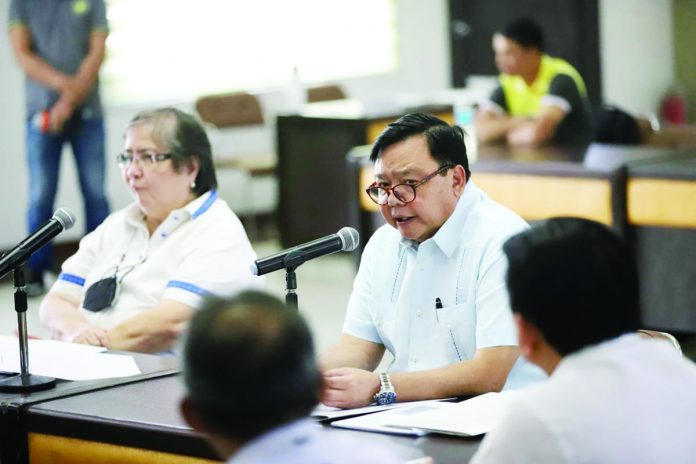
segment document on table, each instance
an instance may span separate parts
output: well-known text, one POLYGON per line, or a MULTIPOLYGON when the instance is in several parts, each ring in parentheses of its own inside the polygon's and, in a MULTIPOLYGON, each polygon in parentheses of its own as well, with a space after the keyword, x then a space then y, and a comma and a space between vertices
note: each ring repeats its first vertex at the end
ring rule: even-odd
POLYGON ((459 436, 475 436, 487 433, 495 426, 511 401, 520 393, 516 391, 507 391, 499 393, 488 393, 457 403, 443 403, 442 407, 435 409, 419 411, 413 414, 403 414, 390 418, 388 425, 394 427, 408 427, 421 430, 459 436))
MULTIPOLYGON (((374 404, 360 408, 344 409, 334 407, 330 407, 323 404, 317 405, 311 414, 313 418, 320 420, 330 420, 338 418, 364 415, 392 409, 398 409, 408 407, 422 403, 419 400, 414 402, 406 402, 394 403, 387 405, 380 405, 374 404)), ((440 400, 431 400, 439 402, 452 400, 452 398, 440 400)))
POLYGON ((407 407, 394 408, 384 411, 336 421, 329 424, 335 427, 402 435, 418 436, 422 436, 428 433, 427 431, 407 426, 395 426, 390 424, 398 423, 414 415, 418 415, 431 411, 435 411, 452 405, 452 403, 447 403, 437 400, 431 400, 427 401, 422 401, 406 403, 407 407))
MULTIPOLYGON (((62 342, 51 340, 32 340, 28 340, 29 373, 37 375, 52 377, 68 380, 89 380, 131 376, 141 373, 132 356, 106 353, 106 348, 88 345, 62 342)), ((19 342, 16 337, 2 335, 0 339, 0 371, 15 373, 20 373, 19 342)))

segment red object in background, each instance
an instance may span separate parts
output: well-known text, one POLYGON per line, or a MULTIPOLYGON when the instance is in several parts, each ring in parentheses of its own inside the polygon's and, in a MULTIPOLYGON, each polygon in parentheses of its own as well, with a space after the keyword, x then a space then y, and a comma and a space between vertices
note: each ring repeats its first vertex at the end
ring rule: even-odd
POLYGON ((50 116, 49 111, 45 110, 35 114, 33 118, 33 124, 35 128, 44 133, 48 131, 49 127, 50 120, 50 116))
POLYGON ((661 103, 661 117, 664 122, 671 124, 678 125, 685 124, 687 120, 687 105, 685 97, 683 95, 676 93, 668 93, 663 99, 661 103))

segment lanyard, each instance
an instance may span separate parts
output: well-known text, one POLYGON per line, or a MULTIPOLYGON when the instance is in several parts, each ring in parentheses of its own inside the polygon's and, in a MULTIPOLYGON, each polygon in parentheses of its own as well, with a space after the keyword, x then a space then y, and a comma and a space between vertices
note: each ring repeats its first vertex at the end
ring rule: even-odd
POLYGON ((119 278, 118 273, 125 259, 136 234, 138 230, 134 230, 129 239, 127 246, 115 268, 112 277, 120 284, 127 275, 131 272, 138 266, 142 264, 146 261, 148 256, 146 255, 138 262, 134 264, 127 268, 119 278))

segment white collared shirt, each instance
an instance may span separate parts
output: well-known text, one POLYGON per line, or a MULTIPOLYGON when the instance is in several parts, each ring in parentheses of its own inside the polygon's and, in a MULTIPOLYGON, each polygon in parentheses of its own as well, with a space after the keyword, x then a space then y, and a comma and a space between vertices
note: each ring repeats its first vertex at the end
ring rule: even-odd
MULTIPOLYGON (((517 338, 505 284, 507 261, 501 248, 506 239, 528 227, 525 221, 513 212, 494 202, 470 180, 454 211, 433 237, 419 244, 402 238, 397 230, 387 224, 377 230, 365 247, 349 304, 343 330, 346 334, 383 345, 395 356, 389 371, 395 372, 428 370, 471 359, 478 349, 499 346, 517 346, 517 338), (436 297, 441 300, 443 308, 435 310, 436 297)), ((505 388, 517 388, 546 377, 541 370, 520 358, 511 371, 505 388)))
POLYGON ((180 209, 172 211, 153 233, 149 234, 143 214, 137 205, 133 204, 111 215, 94 231, 81 240, 78 252, 64 262, 61 274, 51 290, 70 295, 80 300, 80 311, 91 323, 104 328, 111 328, 142 311, 154 308, 163 299, 175 300, 195 308, 200 308, 204 296, 228 294, 246 287, 258 287, 263 281, 250 273, 250 265, 256 257, 240 221, 214 190, 202 195, 180 209), (115 274, 119 282, 119 289, 114 305, 97 312, 88 311, 82 307, 85 292, 93 283, 115 274))
POLYGON ((228 460, 226 464, 256 464, 260 463, 297 464, 341 464, 370 463, 389 464, 403 462, 399 459, 381 442, 369 443, 373 440, 367 434, 357 439, 355 435, 333 431, 327 431, 322 434, 321 426, 310 419, 303 419, 278 427, 258 437, 243 447, 228 460))
POLYGON ((696 436, 694 421, 696 414, 696 364, 681 356, 668 342, 641 338, 638 334, 629 334, 564 357, 546 383, 534 386, 519 394, 501 419, 499 425, 485 437, 472 463, 623 463, 640 464, 657 463, 684 464, 694 462, 693 443, 696 436))

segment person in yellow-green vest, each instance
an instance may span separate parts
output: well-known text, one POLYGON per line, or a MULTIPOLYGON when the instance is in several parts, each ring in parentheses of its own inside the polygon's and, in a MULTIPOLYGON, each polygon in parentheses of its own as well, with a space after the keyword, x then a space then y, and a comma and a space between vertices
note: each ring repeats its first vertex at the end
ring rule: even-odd
POLYGON ((497 66, 501 73, 498 86, 487 101, 480 105, 476 115, 475 125, 478 144, 483 144, 503 141, 513 146, 533 146, 545 144, 562 145, 582 145, 590 142, 592 137, 591 111, 583 79, 573 66, 561 59, 544 54, 544 38, 541 28, 537 22, 529 18, 518 18, 493 35, 493 46, 497 66))

